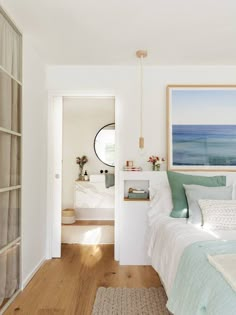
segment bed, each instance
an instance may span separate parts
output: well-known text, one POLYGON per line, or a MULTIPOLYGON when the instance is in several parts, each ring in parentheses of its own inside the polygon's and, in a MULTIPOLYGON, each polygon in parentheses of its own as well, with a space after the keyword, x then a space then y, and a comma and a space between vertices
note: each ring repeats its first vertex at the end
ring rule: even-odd
POLYGON ((167 308, 176 315, 196 315, 200 314, 217 315, 236 315, 236 293, 215 267, 211 265, 208 259, 208 254, 222 252, 226 254, 236 254, 236 230, 210 230, 204 229, 199 225, 192 224, 185 218, 173 218, 169 216, 170 201, 166 201, 166 198, 172 198, 166 186, 162 193, 164 201, 159 199, 157 204, 151 203, 149 219, 150 223, 150 229, 148 253, 151 258, 151 264, 158 273, 165 289, 168 299, 167 308), (163 207, 167 209, 162 210, 163 207))

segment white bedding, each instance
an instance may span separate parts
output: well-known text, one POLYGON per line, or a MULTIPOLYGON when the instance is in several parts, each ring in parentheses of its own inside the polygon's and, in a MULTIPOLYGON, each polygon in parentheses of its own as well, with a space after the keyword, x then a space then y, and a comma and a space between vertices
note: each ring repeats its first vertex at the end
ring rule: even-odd
POLYGON ((168 297, 170 293, 175 279, 175 278, 179 262, 184 249, 189 245, 195 242, 199 241, 219 239, 236 240, 236 231, 208 231, 203 229, 199 226, 192 225, 191 223, 187 223, 186 219, 176 219, 170 217, 166 214, 161 213, 155 218, 155 222, 151 226, 148 252, 151 258, 152 265, 159 275, 162 281, 168 297))

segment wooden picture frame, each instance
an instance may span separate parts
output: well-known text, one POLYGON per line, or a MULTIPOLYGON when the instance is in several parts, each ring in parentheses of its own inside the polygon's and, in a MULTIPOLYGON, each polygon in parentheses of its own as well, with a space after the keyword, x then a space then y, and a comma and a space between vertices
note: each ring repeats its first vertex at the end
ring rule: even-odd
POLYGON ((236 171, 236 85, 167 85, 167 166, 168 170, 195 171, 236 171))

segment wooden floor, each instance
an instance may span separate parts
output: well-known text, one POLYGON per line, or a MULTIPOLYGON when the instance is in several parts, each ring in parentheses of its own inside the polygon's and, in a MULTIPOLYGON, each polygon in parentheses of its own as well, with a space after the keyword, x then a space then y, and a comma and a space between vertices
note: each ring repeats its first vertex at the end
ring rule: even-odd
POLYGON ((55 259, 47 261, 27 286, 23 292, 21 292, 13 303, 3 315, 14 315, 18 314, 31 315, 90 315, 93 305, 97 288, 100 286, 109 287, 157 287, 161 285, 157 273, 149 266, 120 266, 113 258, 114 245, 108 245, 86 246, 84 245, 62 245, 62 259, 55 259))

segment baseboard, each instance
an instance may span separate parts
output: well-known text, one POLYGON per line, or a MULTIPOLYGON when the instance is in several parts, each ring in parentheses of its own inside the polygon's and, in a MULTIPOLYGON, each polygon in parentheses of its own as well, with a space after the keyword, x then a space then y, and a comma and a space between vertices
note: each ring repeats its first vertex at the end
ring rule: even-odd
POLYGON ((23 290, 28 284, 34 276, 36 273, 41 267, 46 260, 45 256, 37 265, 33 270, 26 278, 26 279, 22 281, 22 285, 21 289, 23 290))

